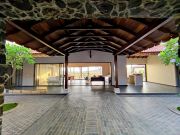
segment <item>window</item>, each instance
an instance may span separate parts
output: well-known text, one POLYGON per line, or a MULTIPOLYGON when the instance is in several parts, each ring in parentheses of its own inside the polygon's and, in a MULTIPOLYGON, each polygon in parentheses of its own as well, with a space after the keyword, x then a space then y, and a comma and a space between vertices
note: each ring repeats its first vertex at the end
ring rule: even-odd
POLYGON ((35 82, 37 86, 44 85, 63 85, 63 81, 64 77, 63 72, 63 64, 36 64, 35 67, 35 82))
POLYGON ((91 66, 93 67, 89 66, 91 67, 70 67, 68 68, 68 72, 69 76, 73 76, 75 80, 76 79, 85 79, 87 77, 89 78, 95 75, 96 76, 102 75, 102 67, 100 66, 91 66))

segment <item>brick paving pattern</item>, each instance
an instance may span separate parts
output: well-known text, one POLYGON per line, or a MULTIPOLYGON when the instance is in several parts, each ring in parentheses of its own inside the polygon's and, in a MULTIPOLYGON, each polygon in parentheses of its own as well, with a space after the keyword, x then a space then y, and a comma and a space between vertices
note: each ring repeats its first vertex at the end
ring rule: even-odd
POLYGON ((180 116, 172 112, 167 107, 172 106, 180 105, 180 97, 174 96, 118 96, 111 92, 91 91, 88 89, 82 89, 72 93, 67 96, 63 97, 53 96, 48 96, 44 98, 41 96, 36 96, 34 101, 34 96, 29 96, 7 97, 6 101, 7 100, 16 100, 16 98, 23 101, 24 99, 24 104, 29 100, 30 108, 26 104, 20 110, 20 107, 4 115, 3 132, 4 135, 10 130, 14 131, 13 135, 17 134, 28 135, 179 135, 180 131, 179 124, 180 126, 180 116), (6 126, 11 122, 8 129, 6 126), (13 117, 15 121, 11 121, 13 117), (45 110, 43 111, 37 111, 40 110, 45 110), (33 113, 32 116, 29 114, 33 113), (20 132, 18 132, 20 127, 20 132))
POLYGON ((12 102, 17 102, 18 104, 18 106, 14 109, 4 113, 3 116, 2 135, 19 135, 21 134, 30 126, 37 120, 47 111, 58 101, 61 100, 59 99, 64 97, 62 96, 45 96, 47 95, 39 96, 34 95, 32 96, 23 96, 19 95, 21 96, 6 96, 5 99, 5 103, 12 102))

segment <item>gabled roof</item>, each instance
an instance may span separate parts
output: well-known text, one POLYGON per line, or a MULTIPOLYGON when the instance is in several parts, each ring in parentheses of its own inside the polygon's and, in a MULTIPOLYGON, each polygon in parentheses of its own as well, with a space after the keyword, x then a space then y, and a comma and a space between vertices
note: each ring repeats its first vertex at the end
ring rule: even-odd
POLYGON ((162 41, 166 41, 173 37, 177 37, 176 27, 173 18, 161 19, 143 19, 127 18, 129 19, 121 18, 115 18, 113 19, 78 19, 66 20, 62 19, 54 20, 32 21, 7 21, 7 32, 6 36, 7 40, 14 41, 19 44, 22 44, 27 47, 45 54, 53 56, 54 55, 63 55, 76 52, 87 50, 95 50, 107 52, 115 54, 127 55, 131 55, 144 50, 158 44, 162 41))
POLYGON ((157 55, 166 48, 164 47, 166 46, 164 46, 160 44, 161 45, 154 46, 145 50, 142 51, 129 56, 128 58, 146 58, 150 55, 157 55))
POLYGON ((162 45, 159 45, 155 46, 151 47, 153 48, 149 48, 141 52, 148 53, 158 53, 164 50, 165 48, 166 47, 162 45))

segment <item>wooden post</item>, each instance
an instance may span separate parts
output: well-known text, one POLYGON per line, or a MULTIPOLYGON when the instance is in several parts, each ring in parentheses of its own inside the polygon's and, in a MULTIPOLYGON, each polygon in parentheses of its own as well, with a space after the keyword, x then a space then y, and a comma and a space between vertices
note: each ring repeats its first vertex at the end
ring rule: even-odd
POLYGON ((118 88, 118 68, 117 59, 117 55, 114 55, 114 61, 115 75, 115 88, 118 88))
POLYGON ((6 64, 5 48, 5 33, 6 27, 5 29, 6 24, 4 18, 1 18, 0 16, 0 132, 1 134, 2 126, 2 122, 3 108, 2 106, 4 102, 4 93, 3 95, 5 82, 6 77, 5 75, 7 72, 8 66, 6 64))
POLYGON ((65 89, 68 89, 68 54, 66 54, 65 57, 65 89))

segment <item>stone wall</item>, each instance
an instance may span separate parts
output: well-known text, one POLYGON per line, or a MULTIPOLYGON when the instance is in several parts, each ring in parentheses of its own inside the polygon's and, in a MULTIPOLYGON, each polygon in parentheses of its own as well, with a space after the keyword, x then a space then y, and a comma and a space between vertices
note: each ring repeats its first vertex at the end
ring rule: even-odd
POLYGON ((6 58, 5 53, 5 21, 4 19, 0 17, 0 131, 1 133, 2 123, 2 118, 3 112, 2 105, 4 102, 4 94, 3 96, 4 88, 4 82, 6 78, 5 75, 7 72, 6 58))
POLYGON ((52 18, 54 19, 61 18, 65 19, 78 18, 105 18, 123 17, 148 18, 165 18, 179 13, 180 11, 180 0, 1 0, 0 7, 0 13, 8 18, 16 20, 26 20, 28 19, 33 20, 48 19, 52 18))

